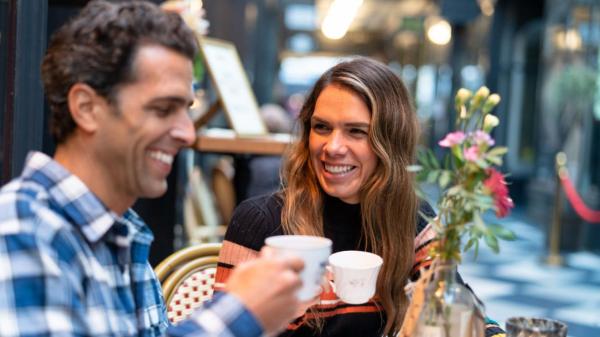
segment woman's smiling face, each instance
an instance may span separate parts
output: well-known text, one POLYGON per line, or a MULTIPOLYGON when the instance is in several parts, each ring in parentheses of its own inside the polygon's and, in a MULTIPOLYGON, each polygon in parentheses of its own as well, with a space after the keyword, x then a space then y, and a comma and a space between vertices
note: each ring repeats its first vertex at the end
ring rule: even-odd
POLYGON ((324 89, 317 99, 311 121, 311 127, 309 137, 309 147, 310 159, 321 188, 329 195, 338 198, 347 203, 355 204, 359 202, 360 190, 375 170, 378 159, 373 151, 369 141, 371 114, 367 106, 358 95, 349 90, 334 84, 330 84, 324 89))

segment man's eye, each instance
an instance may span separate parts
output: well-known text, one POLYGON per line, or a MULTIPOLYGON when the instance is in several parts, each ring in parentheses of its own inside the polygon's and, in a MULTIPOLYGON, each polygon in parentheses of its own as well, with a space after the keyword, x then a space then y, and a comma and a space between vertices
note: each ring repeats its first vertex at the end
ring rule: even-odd
POLYGON ((156 111, 157 115, 161 117, 165 117, 171 114, 173 110, 174 109, 170 106, 166 106, 168 107, 154 107, 153 110, 156 111))

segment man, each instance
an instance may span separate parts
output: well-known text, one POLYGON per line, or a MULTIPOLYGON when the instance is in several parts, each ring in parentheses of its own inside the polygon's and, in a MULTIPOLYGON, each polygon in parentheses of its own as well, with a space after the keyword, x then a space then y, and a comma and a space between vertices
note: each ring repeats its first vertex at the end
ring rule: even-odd
MULTIPOLYGON (((176 14, 169 14, 148 3, 93 1, 76 17, 60 29, 52 38, 42 65, 42 73, 46 94, 52 111, 51 130, 57 144, 54 159, 36 151, 29 155, 22 175, 0 189, 0 336, 157 336, 163 334, 168 324, 159 285, 147 260, 152 234, 144 223, 130 208, 138 197, 158 197, 167 190, 166 179, 177 151, 191 144, 195 137, 193 125, 188 115, 188 108, 192 102, 192 61, 197 49, 195 37, 176 14)), ((189 320, 167 332, 171 335, 216 336, 253 336, 275 333, 294 317, 300 306, 294 294, 301 282, 297 273, 304 267, 299 259, 276 258, 263 254, 261 258, 236 270, 227 286, 228 292, 217 297, 189 320)))

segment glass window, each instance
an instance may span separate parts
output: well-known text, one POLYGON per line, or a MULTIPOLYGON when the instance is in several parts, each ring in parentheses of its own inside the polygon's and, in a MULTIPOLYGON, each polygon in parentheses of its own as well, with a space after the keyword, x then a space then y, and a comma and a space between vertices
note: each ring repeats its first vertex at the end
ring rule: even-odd
MULTIPOLYGON (((7 43, 9 19, 8 0, 0 0, 0 144, 5 144, 4 139, 6 123, 4 123, 6 106, 7 86, 6 88, 7 80, 7 60, 8 52, 7 43)), ((0 182, 2 182, 2 178, 4 174, 4 158, 5 156, 3 147, 0 146, 0 182)))

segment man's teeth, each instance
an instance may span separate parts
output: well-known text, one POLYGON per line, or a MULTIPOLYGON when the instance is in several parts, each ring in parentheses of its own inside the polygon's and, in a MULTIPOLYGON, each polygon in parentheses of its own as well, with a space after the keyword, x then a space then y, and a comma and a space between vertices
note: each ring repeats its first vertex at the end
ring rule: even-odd
POLYGON ((336 174, 346 173, 350 171, 354 168, 354 166, 348 165, 335 165, 337 166, 329 165, 324 165, 325 168, 328 172, 336 174))
POLYGON ((149 156, 154 159, 158 160, 166 164, 171 165, 174 159, 174 156, 162 151, 149 151, 149 156))

